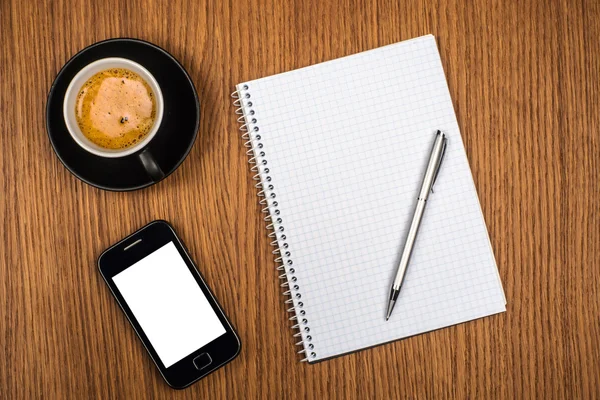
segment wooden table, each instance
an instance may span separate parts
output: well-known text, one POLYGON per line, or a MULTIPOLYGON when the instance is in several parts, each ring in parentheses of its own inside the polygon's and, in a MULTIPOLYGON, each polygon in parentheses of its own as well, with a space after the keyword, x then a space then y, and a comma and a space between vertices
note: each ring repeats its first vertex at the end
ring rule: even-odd
POLYGON ((0 4, 0 238, 0 397, 9 399, 52 398, 322 398, 591 398, 600 396, 600 39, 600 4, 596 0, 535 2, 430 0, 417 2, 377 1, 175 1, 113 0, 83 5, 74 0, 33 1, 5 0, 0 4), (229 97, 235 84, 426 34, 436 36, 508 302, 505 313, 313 365, 298 363, 272 257, 229 97), (203 103, 199 137, 189 157, 171 177, 150 189, 129 193, 113 193, 96 189, 75 179, 54 156, 45 129, 45 102, 50 85, 62 65, 79 50, 96 41, 113 37, 137 37, 159 44, 181 61, 192 77, 203 103), (173 391, 165 384, 98 274, 95 262, 102 250, 149 221, 160 218, 172 221, 239 332, 244 346, 238 359, 185 391, 173 391))

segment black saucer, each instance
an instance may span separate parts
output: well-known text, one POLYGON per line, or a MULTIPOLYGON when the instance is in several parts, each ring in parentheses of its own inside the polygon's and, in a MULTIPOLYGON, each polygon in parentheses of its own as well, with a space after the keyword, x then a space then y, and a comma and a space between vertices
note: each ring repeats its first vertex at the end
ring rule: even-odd
POLYGON ((77 72, 91 62, 108 57, 121 57, 130 59, 144 66, 154 76, 160 87, 164 100, 164 112, 162 122, 156 135, 148 147, 167 177, 183 162, 195 141, 198 132, 200 112, 197 92, 188 74, 175 58, 157 46, 141 40, 121 38, 108 40, 96 43, 79 52, 68 61, 58 74, 50 90, 46 110, 47 131, 55 153, 68 170, 81 180, 91 185, 102 189, 116 191, 126 191, 140 189, 156 183, 150 177, 135 154, 119 158, 107 158, 94 155, 81 148, 72 138, 66 127, 63 116, 63 100, 68 85, 77 72))

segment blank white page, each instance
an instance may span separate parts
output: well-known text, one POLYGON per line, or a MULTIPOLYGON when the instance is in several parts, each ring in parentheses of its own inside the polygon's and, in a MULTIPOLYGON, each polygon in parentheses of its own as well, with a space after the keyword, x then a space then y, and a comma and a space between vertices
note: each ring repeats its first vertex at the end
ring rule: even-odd
POLYGON ((271 215, 282 219, 275 224, 279 246, 287 245, 283 259, 290 280, 293 276, 292 292, 309 361, 315 361, 505 311, 505 299, 434 36, 429 35, 305 68, 239 84, 237 88, 243 99, 244 108, 263 182, 267 188, 271 215), (385 322, 387 301, 437 128, 448 135, 447 151, 432 194, 429 198, 408 271, 391 319, 385 322))

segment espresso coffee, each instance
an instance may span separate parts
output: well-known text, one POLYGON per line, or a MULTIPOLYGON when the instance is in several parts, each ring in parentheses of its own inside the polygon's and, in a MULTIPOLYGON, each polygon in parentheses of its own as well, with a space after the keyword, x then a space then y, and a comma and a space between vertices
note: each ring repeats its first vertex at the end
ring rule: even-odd
POLYGON ((112 68, 97 73, 87 80, 78 92, 75 109, 76 120, 83 134, 92 142, 104 148, 111 149, 122 149, 130 147, 143 140, 153 127, 156 117, 156 100, 151 88, 143 78, 134 72, 124 68, 112 68))

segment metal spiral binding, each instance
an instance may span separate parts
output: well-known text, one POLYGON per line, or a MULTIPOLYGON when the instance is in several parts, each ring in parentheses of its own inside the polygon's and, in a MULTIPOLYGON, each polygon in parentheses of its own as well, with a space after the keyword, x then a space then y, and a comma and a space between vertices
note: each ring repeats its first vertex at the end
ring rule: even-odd
POLYGON ((257 113, 254 106, 249 86, 245 84, 238 87, 231 95, 234 99, 233 104, 236 108, 235 113, 239 116, 237 121, 241 124, 239 128, 242 132, 242 138, 247 149, 246 153, 249 158, 248 162, 252 165, 250 170, 254 173, 252 179, 258 183, 254 184, 258 191, 259 204, 263 206, 261 212, 267 215, 263 218, 267 224, 268 237, 273 239, 270 245, 276 248, 272 252, 275 257, 278 271, 284 271, 278 277, 283 282, 279 285, 286 290, 282 293, 288 298, 283 303, 291 306, 286 312, 295 314, 288 319, 295 324, 291 328, 297 331, 293 336, 302 339, 295 344, 303 347, 297 354, 304 354, 303 363, 317 357, 310 333, 308 317, 304 304, 301 300, 300 286, 293 263, 291 247, 287 241, 283 219, 283 214, 280 210, 268 164, 266 151, 262 142, 257 113))

